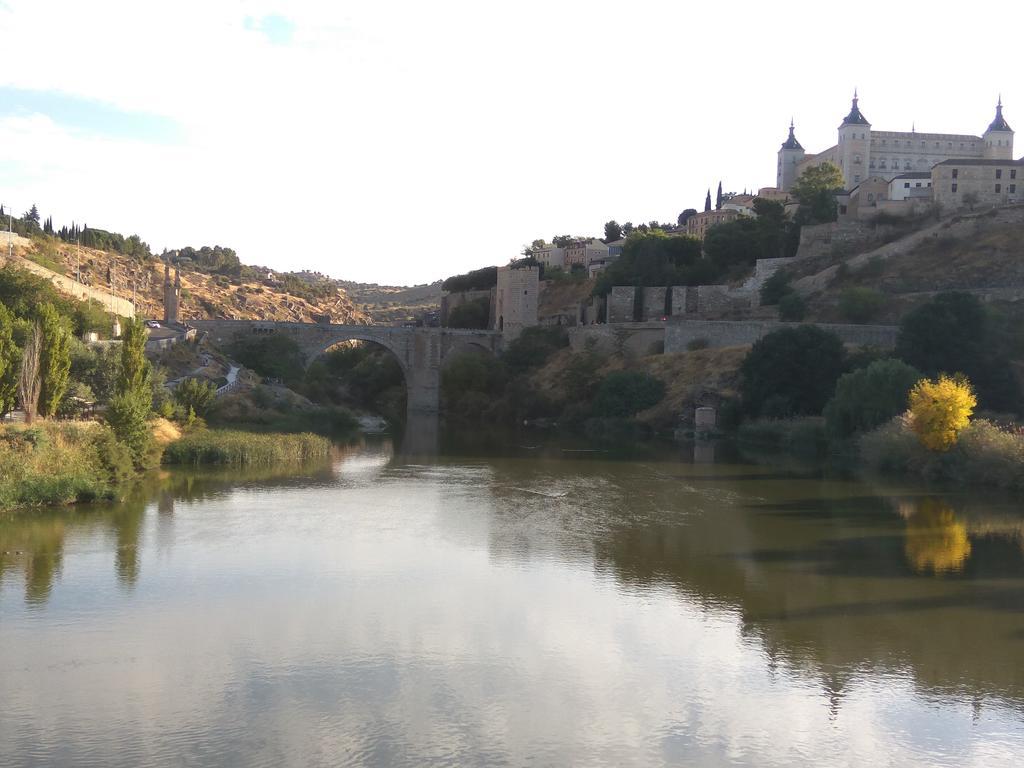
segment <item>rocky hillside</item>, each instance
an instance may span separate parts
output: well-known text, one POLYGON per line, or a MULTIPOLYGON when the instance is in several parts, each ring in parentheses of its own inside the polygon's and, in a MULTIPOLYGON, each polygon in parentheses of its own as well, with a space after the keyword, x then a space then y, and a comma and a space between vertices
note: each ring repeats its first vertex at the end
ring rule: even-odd
POLYGON ((440 280, 434 283, 407 287, 360 283, 345 281, 336 281, 351 299, 377 324, 391 324, 415 320, 425 313, 439 311, 442 291, 440 280))
MULTIPOLYGON (((215 318, 313 322, 327 318, 336 323, 366 324, 372 321, 336 282, 320 281, 315 286, 304 280, 287 280, 266 270, 256 277, 238 279, 204 272, 189 263, 181 267, 181 319, 215 318)), ((140 260, 114 252, 80 247, 43 235, 16 239, 14 256, 26 258, 51 270, 79 280, 83 284, 103 289, 111 284, 114 295, 130 300, 134 297, 139 313, 146 318, 163 318, 164 265, 156 256, 140 260)))

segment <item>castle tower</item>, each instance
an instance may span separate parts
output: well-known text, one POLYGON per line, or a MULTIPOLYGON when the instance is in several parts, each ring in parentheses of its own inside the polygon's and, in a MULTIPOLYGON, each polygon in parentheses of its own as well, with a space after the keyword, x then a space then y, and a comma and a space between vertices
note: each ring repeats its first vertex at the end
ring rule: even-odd
POLYGON ((181 286, 179 267, 175 266, 175 278, 172 285, 170 274, 170 262, 169 258, 165 263, 164 298, 164 324, 179 324, 179 309, 181 286))
POLYGON ((1004 118, 1002 112, 1001 95, 997 104, 995 118, 989 126, 983 135, 984 149, 983 157, 987 159, 1000 160, 1013 160, 1013 139, 1014 133, 1004 118))
POLYGON ((850 112, 839 127, 838 155, 846 189, 851 190, 867 178, 870 158, 871 125, 859 110, 857 93, 855 89, 850 112))
POLYGON ((782 144, 778 154, 777 182, 775 187, 782 191, 788 191, 797 177, 796 168, 806 155, 802 146, 795 137, 793 120, 791 119, 788 139, 782 144))

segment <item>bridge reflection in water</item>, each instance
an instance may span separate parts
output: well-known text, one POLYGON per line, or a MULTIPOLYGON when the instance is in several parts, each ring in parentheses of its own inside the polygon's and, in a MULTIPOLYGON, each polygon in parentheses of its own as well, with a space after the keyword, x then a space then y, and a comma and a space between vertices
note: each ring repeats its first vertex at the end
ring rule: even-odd
POLYGON ((404 431, 397 446, 397 455, 406 458, 414 458, 420 456, 435 456, 439 453, 440 438, 439 416, 436 412, 415 412, 410 409, 404 431))

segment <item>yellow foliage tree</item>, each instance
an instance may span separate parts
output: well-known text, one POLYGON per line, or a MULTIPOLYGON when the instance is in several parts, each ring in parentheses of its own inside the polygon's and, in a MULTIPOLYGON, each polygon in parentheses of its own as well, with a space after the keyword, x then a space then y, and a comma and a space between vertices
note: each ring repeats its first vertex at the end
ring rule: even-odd
POLYGON ((956 443, 960 433, 970 423, 970 418, 978 402, 969 381, 963 377, 949 377, 941 374, 936 381, 922 379, 913 388, 909 397, 910 425, 924 447, 931 451, 942 452, 949 450, 956 443))

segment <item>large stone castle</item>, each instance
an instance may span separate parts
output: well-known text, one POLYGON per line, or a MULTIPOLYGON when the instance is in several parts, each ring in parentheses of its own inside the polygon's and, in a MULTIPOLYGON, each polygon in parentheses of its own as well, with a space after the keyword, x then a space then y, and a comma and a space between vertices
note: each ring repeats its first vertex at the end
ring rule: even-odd
POLYGON ((792 120, 787 139, 778 151, 777 188, 786 192, 805 169, 830 161, 841 169, 847 190, 853 189, 872 176, 890 181, 898 175, 910 172, 928 173, 938 164, 951 160, 1013 161, 1013 133, 1003 116, 1001 98, 997 104, 995 117, 981 136, 953 134, 886 131, 874 130, 859 108, 857 95, 855 91, 850 110, 838 128, 838 144, 818 153, 807 153, 796 139, 792 120))

